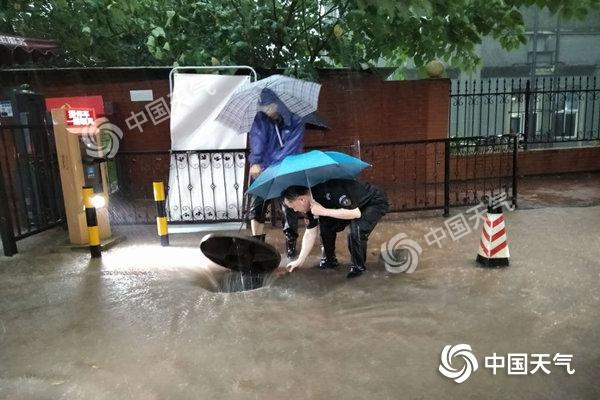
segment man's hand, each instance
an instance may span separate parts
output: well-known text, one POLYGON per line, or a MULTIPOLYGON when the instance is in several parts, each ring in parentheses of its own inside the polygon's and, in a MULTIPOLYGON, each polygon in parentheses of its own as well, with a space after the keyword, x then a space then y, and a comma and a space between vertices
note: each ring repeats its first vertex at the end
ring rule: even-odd
POLYGON ((310 204, 311 210, 310 208, 311 213, 315 216, 327 216, 328 209, 327 209, 313 199, 311 199, 311 206, 310 204))
POLYGON ((301 267, 304 262, 304 260, 298 259, 296 260, 291 262, 287 264, 287 268, 286 266, 288 272, 292 272, 295 269, 299 267, 301 267))
POLYGON ((262 167, 258 164, 254 164, 250 167, 250 171, 249 171, 252 178, 256 178, 262 171, 262 167))

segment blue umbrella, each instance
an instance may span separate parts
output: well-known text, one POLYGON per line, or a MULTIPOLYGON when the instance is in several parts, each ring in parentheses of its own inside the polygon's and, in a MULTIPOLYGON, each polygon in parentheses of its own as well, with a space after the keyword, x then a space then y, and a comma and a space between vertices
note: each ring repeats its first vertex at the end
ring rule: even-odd
POLYGON ((282 191, 290 186, 297 185, 311 187, 331 179, 352 179, 370 165, 359 159, 341 152, 313 150, 309 152, 285 157, 282 161, 271 166, 261 173, 249 188, 247 192, 266 199, 276 198, 280 196, 282 191))

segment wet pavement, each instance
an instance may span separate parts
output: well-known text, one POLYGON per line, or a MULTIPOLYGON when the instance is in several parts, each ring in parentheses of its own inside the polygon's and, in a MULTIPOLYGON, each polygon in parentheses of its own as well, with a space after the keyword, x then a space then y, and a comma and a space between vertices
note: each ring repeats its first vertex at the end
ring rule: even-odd
MULTIPOLYGON (((427 245, 424 235, 432 228, 444 227, 445 218, 433 215, 398 215, 379 224, 370 241, 368 273, 354 280, 346 280, 344 267, 330 272, 307 267, 278 279, 271 277, 262 289, 228 294, 210 289, 225 271, 201 264, 198 246, 203 233, 172 235, 170 248, 161 248, 151 226, 118 227, 128 239, 106 252, 101 260, 90 260, 88 254, 55 247, 67 237, 59 228, 19 242, 20 255, 0 259, 0 399, 336 399, 503 399, 508 398, 597 399, 600 392, 600 207, 552 208, 510 211, 506 216, 512 266, 502 269, 481 269, 474 262, 481 228, 455 241, 447 237, 439 245, 427 245), (494 353, 573 354, 574 375, 568 375, 564 366, 546 365, 552 373, 510 377, 503 368, 495 376, 484 364, 484 357, 494 353), (415 274, 389 274, 377 261, 380 245, 398 233, 405 233, 423 248, 415 274), (470 344, 480 366, 465 383, 457 384, 437 372, 443 346, 460 343, 470 344)), ((272 229, 267 239, 283 252, 282 234, 272 229)), ((344 236, 337 239, 340 261, 348 262, 344 236)), ((452 366, 463 368, 461 358, 454 358, 452 366)), ((319 259, 315 249, 310 264, 319 259)))
POLYGON ((555 175, 523 177, 519 179, 518 195, 519 201, 519 208, 523 209, 559 206, 583 206, 600 205, 600 172, 590 172, 588 173, 578 173, 555 175))

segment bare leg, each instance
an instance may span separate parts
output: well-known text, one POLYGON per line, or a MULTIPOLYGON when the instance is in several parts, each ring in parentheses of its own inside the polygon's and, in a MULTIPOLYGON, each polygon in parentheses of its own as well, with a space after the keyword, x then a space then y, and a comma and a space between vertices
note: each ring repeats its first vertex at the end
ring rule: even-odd
POLYGON ((250 203, 248 216, 251 221, 251 230, 253 236, 259 236, 263 234, 264 229, 265 215, 266 209, 264 200, 258 196, 250 195, 249 200, 250 203))
POLYGON ((264 230, 264 223, 261 223, 256 220, 251 220, 251 225, 252 235, 254 236, 258 235, 262 235, 264 230))

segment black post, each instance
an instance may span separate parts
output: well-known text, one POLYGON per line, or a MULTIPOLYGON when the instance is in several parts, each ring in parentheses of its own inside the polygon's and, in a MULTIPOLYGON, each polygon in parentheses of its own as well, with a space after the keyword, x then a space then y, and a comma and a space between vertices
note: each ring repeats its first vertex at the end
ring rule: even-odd
POLYGON ((444 163, 445 161, 444 174, 444 217, 449 217, 450 197, 450 170, 449 172, 450 166, 450 138, 447 138, 444 143, 445 143, 445 156, 444 163))
POLYGON ((525 93, 525 109, 524 132, 523 139, 524 141, 523 146, 524 150, 527 150, 529 133, 530 125, 530 97, 531 93, 530 86, 530 80, 527 80, 526 84, 525 93))
POLYGON ((517 188, 518 182, 518 139, 515 135, 513 138, 513 180, 512 185, 513 189, 512 190, 513 194, 512 199, 512 203, 515 208, 517 207, 517 196, 518 192, 517 188))
POLYGON ((0 237, 2 242, 3 250, 5 256, 12 256, 18 252, 12 224, 12 220, 9 208, 6 188, 4 182, 4 176, 2 171, 1 162, 0 165, 0 237))

